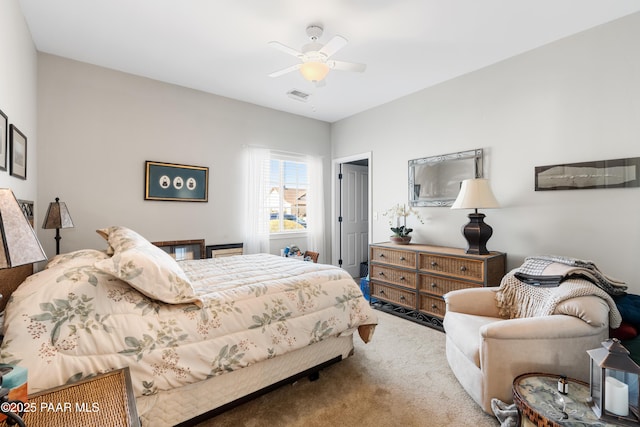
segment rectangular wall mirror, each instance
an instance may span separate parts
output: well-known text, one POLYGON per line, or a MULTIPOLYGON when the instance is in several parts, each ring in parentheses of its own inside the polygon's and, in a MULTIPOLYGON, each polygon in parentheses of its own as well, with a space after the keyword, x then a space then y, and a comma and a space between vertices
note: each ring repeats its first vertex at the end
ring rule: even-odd
POLYGON ((483 149, 472 150, 454 153, 411 160, 408 162, 409 188, 409 206, 451 206, 457 197, 462 181, 466 179, 481 178, 483 174, 483 149))

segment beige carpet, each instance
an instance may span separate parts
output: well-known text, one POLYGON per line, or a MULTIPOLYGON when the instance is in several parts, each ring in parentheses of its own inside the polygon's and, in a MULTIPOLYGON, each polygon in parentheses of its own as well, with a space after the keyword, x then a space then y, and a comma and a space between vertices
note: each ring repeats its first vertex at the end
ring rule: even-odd
POLYGON ((244 426, 248 427, 269 426, 369 426, 456 426, 495 427, 500 425, 495 418, 484 413, 466 393, 459 384, 448 367, 444 352, 444 333, 392 315, 377 311, 380 320, 372 342, 364 344, 359 338, 355 338, 355 355, 322 371, 319 380, 312 382, 305 378, 292 385, 285 386, 198 425, 202 427, 244 426))

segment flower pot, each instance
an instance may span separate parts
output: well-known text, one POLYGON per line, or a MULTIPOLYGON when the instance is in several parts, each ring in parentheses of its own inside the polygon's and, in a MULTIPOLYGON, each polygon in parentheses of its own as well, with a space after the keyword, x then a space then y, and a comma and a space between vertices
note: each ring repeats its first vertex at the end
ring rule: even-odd
POLYGON ((390 241, 395 244, 404 245, 409 244, 411 240, 412 236, 409 235, 405 236, 397 236, 393 235, 395 236, 390 236, 390 241))

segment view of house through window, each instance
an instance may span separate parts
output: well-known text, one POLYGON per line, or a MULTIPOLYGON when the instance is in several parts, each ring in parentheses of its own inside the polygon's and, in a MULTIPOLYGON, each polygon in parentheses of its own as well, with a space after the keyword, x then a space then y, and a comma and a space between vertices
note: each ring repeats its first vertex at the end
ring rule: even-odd
POLYGON ((268 206, 270 214, 270 233, 296 232, 305 231, 307 224, 306 219, 307 213, 308 168, 305 162, 271 158, 269 171, 270 179, 268 190, 268 206))

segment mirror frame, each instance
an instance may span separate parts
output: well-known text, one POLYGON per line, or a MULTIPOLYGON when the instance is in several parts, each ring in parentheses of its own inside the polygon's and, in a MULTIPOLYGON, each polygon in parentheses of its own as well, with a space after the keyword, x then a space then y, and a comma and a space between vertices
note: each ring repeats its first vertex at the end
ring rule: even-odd
POLYGON ((441 183, 449 184, 449 188, 453 182, 457 182, 459 187, 464 179, 483 178, 483 149, 473 150, 409 160, 408 165, 408 183, 409 205, 415 207, 444 207, 453 205, 458 193, 454 194, 429 193, 425 182, 416 182, 416 171, 421 167, 433 167, 433 171, 437 174, 437 180, 441 183))

